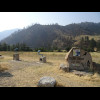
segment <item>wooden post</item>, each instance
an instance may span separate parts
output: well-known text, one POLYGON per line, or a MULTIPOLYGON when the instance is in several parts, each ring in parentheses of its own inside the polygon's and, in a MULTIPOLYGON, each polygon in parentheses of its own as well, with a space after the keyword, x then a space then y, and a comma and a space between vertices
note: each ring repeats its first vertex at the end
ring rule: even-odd
POLYGON ((19 60, 19 54, 13 54, 13 60, 19 60))

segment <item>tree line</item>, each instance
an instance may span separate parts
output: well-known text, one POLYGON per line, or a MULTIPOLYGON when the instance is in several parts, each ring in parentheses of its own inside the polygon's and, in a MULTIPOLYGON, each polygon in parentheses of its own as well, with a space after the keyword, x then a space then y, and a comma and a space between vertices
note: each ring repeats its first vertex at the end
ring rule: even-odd
POLYGON ((14 51, 15 48, 18 48, 18 51, 32 51, 32 49, 24 43, 19 43, 11 45, 9 45, 5 43, 0 43, 0 51, 14 51))
POLYGON ((51 52, 56 51, 61 52, 63 50, 69 51, 73 46, 78 47, 79 47, 84 50, 89 52, 100 51, 100 40, 96 41, 96 39, 95 41, 93 37, 91 40, 90 40, 88 36, 84 36, 86 37, 82 37, 80 40, 76 41, 79 43, 75 44, 75 40, 74 42, 72 38, 68 39, 67 37, 66 40, 64 43, 62 49, 60 46, 59 48, 59 43, 56 41, 57 42, 56 45, 50 46, 52 45, 45 46, 47 47, 43 46, 38 48, 32 48, 28 46, 24 43, 19 43, 11 45, 9 45, 5 43, 0 43, 0 51, 14 51, 15 48, 18 48, 18 51, 29 51, 38 52, 36 51, 41 50, 41 52, 51 52))
POLYGON ((93 37, 91 40, 90 40, 88 36, 84 36, 86 37, 82 37, 79 42, 76 46, 77 46, 89 52, 100 51, 100 40, 96 41, 96 39, 95 41, 93 37))
POLYGON ((38 52, 36 51, 41 50, 41 52, 49 52, 47 51, 51 52, 56 51, 60 52, 64 50, 68 51, 73 47, 78 47, 86 51, 91 52, 100 51, 100 40, 96 41, 96 40, 93 39, 95 38, 89 39, 89 37, 87 36, 80 38, 80 40, 76 41, 79 43, 75 44, 75 43, 76 42, 71 39, 70 38, 68 43, 68 40, 66 40, 63 48, 59 48, 61 47, 57 46, 57 43, 59 45, 58 41, 55 46, 47 48, 45 47, 35 48, 34 51, 38 52))

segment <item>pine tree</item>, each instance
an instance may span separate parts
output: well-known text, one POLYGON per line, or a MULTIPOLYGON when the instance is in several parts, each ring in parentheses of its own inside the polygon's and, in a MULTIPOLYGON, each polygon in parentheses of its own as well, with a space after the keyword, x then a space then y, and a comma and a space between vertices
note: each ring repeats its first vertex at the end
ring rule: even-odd
POLYGON ((93 37, 90 41, 90 47, 92 50, 93 51, 94 51, 94 47, 96 47, 96 42, 93 37))

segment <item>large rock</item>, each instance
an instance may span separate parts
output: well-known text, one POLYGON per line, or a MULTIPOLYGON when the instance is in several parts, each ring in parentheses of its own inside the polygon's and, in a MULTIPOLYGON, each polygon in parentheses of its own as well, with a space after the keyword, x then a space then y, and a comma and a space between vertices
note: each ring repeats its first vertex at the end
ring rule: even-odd
POLYGON ((64 64, 60 64, 60 69, 61 69, 66 72, 67 72, 71 71, 69 70, 69 66, 68 66, 64 64))
POLYGON ((46 77, 42 77, 39 81, 38 84, 38 87, 54 87, 56 83, 56 81, 53 77, 49 77, 45 76, 46 77))

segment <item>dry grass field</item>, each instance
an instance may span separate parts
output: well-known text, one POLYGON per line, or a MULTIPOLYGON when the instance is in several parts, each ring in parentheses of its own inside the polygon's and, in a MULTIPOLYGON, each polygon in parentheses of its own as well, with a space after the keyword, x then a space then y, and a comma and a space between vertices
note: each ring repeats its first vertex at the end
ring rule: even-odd
MULTIPOLYGON (((50 76, 55 78, 57 82, 56 88, 57 87, 100 87, 100 76, 99 74, 95 72, 94 75, 90 75, 82 76, 80 77, 71 73, 68 73, 61 70, 59 70, 59 65, 62 63, 66 63, 64 57, 65 59, 66 52, 42 52, 44 53, 41 53, 45 55, 47 59, 47 63, 43 63, 39 62, 39 55, 37 55, 37 52, 19 52, 20 57, 20 61, 13 61, 13 53, 15 52, 0 52, 4 58, 1 58, 0 61, 0 87, 37 87, 37 84, 41 77, 46 76, 50 76)), ((100 61, 99 56, 100 58, 100 53, 94 52, 96 53, 91 53, 94 62, 100 64, 100 61)))

